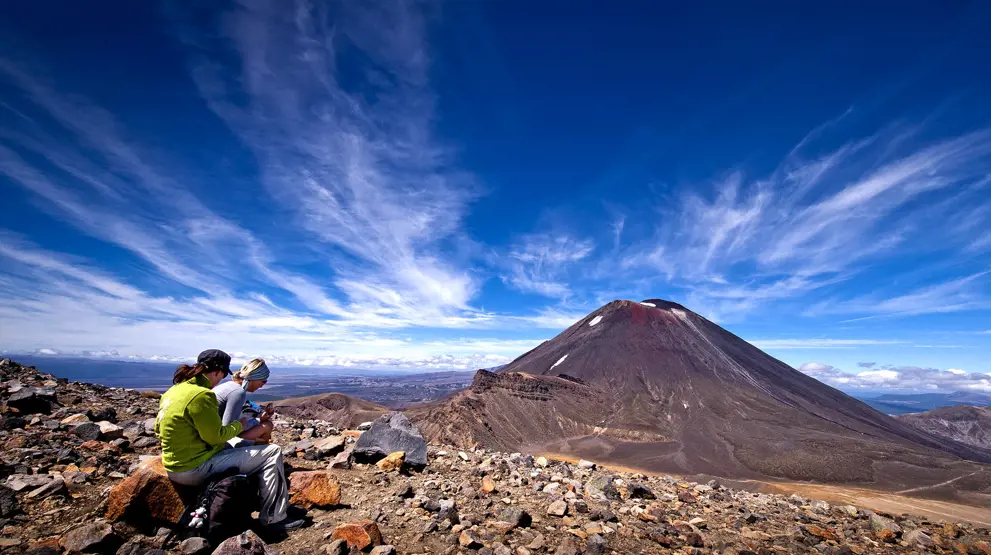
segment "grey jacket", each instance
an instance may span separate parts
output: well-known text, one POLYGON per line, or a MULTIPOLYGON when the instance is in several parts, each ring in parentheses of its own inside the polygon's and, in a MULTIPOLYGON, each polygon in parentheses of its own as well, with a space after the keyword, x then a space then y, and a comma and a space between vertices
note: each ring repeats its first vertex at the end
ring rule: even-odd
MULTIPOLYGON (((212 389, 217 399, 220 414, 223 424, 226 425, 240 419, 243 407, 247 400, 247 393, 240 387, 242 386, 232 380, 220 384, 212 389)), ((244 429, 246 430, 258 425, 259 421, 253 418, 244 429)))

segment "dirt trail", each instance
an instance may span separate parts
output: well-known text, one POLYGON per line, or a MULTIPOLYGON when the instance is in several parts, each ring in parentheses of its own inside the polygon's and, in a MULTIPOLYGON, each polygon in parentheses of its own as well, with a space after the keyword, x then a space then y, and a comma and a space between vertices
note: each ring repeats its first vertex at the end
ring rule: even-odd
MULTIPOLYGON (((848 486, 786 482, 746 480, 725 480, 726 485, 748 484, 755 485, 755 489, 766 493, 787 494, 796 494, 809 498, 822 500, 834 504, 849 504, 865 509, 893 514, 901 514, 905 513, 935 520, 958 521, 968 522, 980 526, 991 527, 991 508, 943 501, 916 498, 894 493, 848 486)), ((619 472, 640 473, 646 475, 659 475, 639 469, 606 463, 598 465, 619 472)), ((577 464, 578 459, 573 456, 554 453, 541 453, 548 458, 577 464)), ((667 474, 679 478, 687 478, 673 474, 667 474)), ((934 486, 916 489, 920 491, 934 486)))
POLYGON ((991 527, 991 508, 974 506, 958 503, 916 498, 890 493, 852 487, 810 484, 782 483, 766 483, 770 487, 766 490, 771 493, 793 493, 834 503, 845 503, 868 509, 895 514, 907 513, 936 520, 963 521, 982 526, 991 527))

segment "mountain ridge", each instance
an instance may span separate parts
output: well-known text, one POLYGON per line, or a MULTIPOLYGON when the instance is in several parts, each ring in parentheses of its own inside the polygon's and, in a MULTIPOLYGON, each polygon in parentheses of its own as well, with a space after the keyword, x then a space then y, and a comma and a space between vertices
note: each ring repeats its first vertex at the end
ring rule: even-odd
POLYGON ((979 492, 991 478, 987 468, 969 461, 991 462, 991 452, 931 435, 894 420, 854 398, 792 368, 680 304, 660 299, 613 301, 583 317, 554 338, 519 356, 494 375, 558 379, 561 374, 577 379, 607 402, 587 403, 573 389, 555 388, 550 398, 532 401, 513 393, 508 378, 503 387, 485 387, 478 383, 447 400, 410 414, 430 438, 462 445, 494 445, 531 452, 554 452, 622 464, 652 471, 757 479, 768 478, 869 484, 887 489, 919 486, 918 476, 934 473, 948 478, 927 481, 934 484, 975 472, 982 477, 967 489, 979 492))

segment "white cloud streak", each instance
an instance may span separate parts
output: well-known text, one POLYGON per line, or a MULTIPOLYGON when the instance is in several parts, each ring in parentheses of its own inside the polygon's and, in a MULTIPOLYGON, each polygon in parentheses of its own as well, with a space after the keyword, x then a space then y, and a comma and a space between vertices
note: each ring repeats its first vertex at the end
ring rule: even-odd
POLYGON ((987 392, 991 391, 991 375, 951 368, 946 370, 908 366, 886 367, 855 372, 847 372, 823 363, 811 362, 799 366, 800 371, 832 386, 848 390, 866 389, 873 390, 906 390, 951 392, 956 391, 978 391, 987 392))
POLYGON ((846 349, 869 346, 906 344, 904 341, 857 339, 835 339, 813 338, 801 338, 797 339, 762 339, 747 341, 760 349, 770 350, 827 349, 846 349))
POLYGON ((595 245, 593 241, 574 238, 563 234, 558 235, 544 233, 522 236, 511 249, 508 255, 508 274, 503 277, 503 281, 522 292, 538 294, 547 297, 559 299, 567 299, 571 293, 568 283, 572 271, 593 252, 595 245))

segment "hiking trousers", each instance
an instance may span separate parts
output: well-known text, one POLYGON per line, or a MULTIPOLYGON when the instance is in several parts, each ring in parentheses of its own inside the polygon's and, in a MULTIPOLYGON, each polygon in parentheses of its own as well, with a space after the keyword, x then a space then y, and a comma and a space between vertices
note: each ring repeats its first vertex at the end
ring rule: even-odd
POLYGON ((286 518, 288 506, 288 489, 285 475, 281 448, 275 444, 269 444, 225 449, 219 452, 195 469, 176 473, 168 472, 169 479, 178 484, 189 486, 199 486, 205 483, 213 476, 234 468, 239 469, 240 473, 251 476, 258 475, 260 487, 261 506, 259 520, 265 525, 278 523, 286 518))

